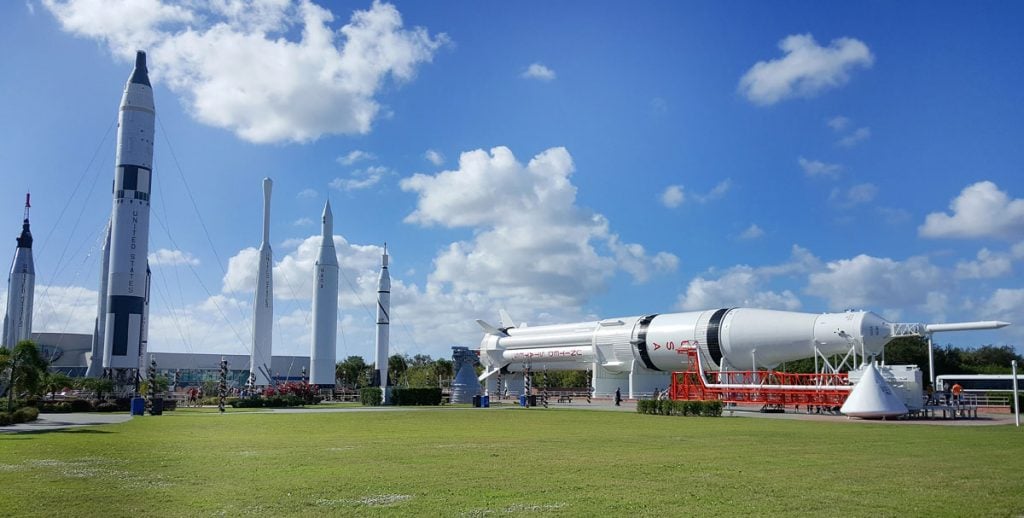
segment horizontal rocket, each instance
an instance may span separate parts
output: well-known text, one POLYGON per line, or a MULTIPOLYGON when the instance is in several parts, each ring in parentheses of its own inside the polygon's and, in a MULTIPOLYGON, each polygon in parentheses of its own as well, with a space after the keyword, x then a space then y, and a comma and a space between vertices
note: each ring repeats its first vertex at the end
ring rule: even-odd
POLYGON ((584 370, 595 364, 612 373, 627 373, 638 367, 642 370, 670 372, 685 370, 689 365, 689 351, 696 350, 703 365, 710 368, 730 370, 751 370, 774 367, 780 363, 811 357, 818 353, 824 355, 845 354, 854 346, 859 354, 878 355, 887 342, 899 336, 923 336, 934 332, 999 328, 1010 324, 1003 322, 974 322, 951 324, 892 324, 873 312, 859 311, 817 314, 746 308, 724 308, 704 311, 636 316, 581 323, 523 327, 513 327, 502 318, 504 327, 498 328, 478 320, 485 333, 480 345, 480 359, 485 368, 481 381, 498 372, 520 372, 526 368, 533 370, 584 370))

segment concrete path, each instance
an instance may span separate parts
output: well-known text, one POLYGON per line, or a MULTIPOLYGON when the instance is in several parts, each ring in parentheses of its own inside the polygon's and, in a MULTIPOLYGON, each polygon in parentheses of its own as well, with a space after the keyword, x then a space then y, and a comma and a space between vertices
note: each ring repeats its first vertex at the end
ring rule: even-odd
POLYGON ((121 423, 129 420, 133 417, 125 413, 93 413, 72 413, 40 414, 38 419, 32 422, 0 427, 0 434, 25 433, 41 433, 79 427, 121 423))

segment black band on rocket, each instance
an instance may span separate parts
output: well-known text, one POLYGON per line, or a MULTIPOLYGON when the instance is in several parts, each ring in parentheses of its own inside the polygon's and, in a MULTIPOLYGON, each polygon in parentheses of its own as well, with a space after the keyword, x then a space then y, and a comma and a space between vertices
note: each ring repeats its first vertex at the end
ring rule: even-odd
POLYGON ((732 308, 727 309, 719 309, 713 314, 708 324, 706 338, 707 349, 710 354, 713 361, 716 365, 721 365, 722 355, 720 344, 720 325, 723 318, 732 308))
POLYGON ((650 323, 657 315, 650 315, 642 318, 639 323, 639 330, 637 334, 637 338, 634 342, 641 359, 647 369, 658 371, 662 370, 655 366, 651 359, 648 351, 646 342, 647 330, 650 323))

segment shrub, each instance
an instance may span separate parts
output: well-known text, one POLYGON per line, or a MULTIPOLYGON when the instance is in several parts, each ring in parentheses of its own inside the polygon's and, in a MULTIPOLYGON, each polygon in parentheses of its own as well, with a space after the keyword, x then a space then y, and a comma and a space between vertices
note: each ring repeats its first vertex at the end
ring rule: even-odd
POLYGON ((12 421, 11 416, 5 412, 4 413, 0 413, 0 426, 7 426, 13 424, 12 421))
POLYGON ((39 410, 34 407, 27 406, 18 409, 11 415, 12 423, 22 423, 34 421, 39 417, 39 410))
POLYGON ((45 413, 70 413, 72 410, 70 402, 41 402, 38 407, 39 411, 45 413))
POLYGON ((114 412, 120 410, 117 404, 112 402, 105 401, 97 404, 95 408, 97 412, 114 412))
POLYGON ((437 406, 441 404, 442 396, 441 388, 437 387, 429 388, 396 388, 392 388, 392 400, 394 405, 401 406, 437 406))
POLYGON ((723 407, 723 403, 717 400, 705 401, 682 401, 660 400, 641 400, 637 402, 637 412, 642 414, 657 415, 686 416, 698 416, 717 417, 722 415, 723 407))
POLYGON ((70 408, 70 412, 90 412, 94 410, 94 405, 89 400, 81 399, 73 399, 68 401, 70 408))
POLYGON ((363 406, 380 406, 382 398, 382 390, 378 387, 365 387, 360 390, 360 401, 363 406))

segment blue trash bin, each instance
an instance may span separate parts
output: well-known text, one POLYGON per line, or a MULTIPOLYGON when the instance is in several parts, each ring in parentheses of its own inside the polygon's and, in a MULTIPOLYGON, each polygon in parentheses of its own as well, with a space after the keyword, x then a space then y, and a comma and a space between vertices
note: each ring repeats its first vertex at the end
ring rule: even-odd
POLYGON ((526 407, 527 405, 527 396, 525 395, 520 395, 519 402, 521 407, 526 407))
POLYGON ((133 417, 137 415, 141 416, 145 414, 145 399, 141 397, 135 397, 131 399, 130 406, 130 413, 133 417))
POLYGON ((481 398, 481 407, 485 408, 489 408, 489 395, 483 395, 481 398))

